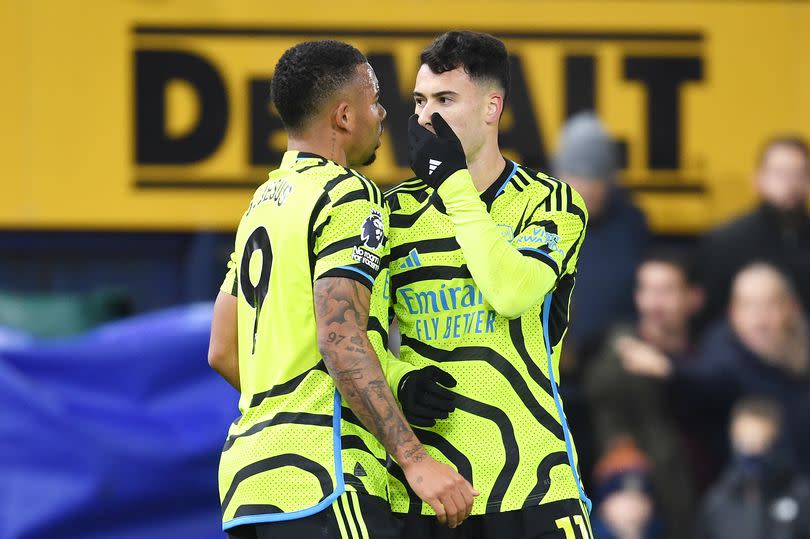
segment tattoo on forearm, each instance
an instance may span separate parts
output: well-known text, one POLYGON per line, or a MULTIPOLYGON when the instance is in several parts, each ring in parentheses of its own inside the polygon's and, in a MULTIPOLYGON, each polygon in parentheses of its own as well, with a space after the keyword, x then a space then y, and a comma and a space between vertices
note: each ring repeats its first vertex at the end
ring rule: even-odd
POLYGON ((407 459, 412 460, 416 462, 420 462, 424 459, 425 453, 424 455, 423 449, 421 443, 414 447, 409 449, 404 452, 407 459))
POLYGON ((390 453, 398 455, 409 461, 418 462, 424 459, 424 450, 402 414, 385 379, 378 359, 371 348, 365 333, 368 319, 370 295, 368 290, 360 284, 349 279, 337 278, 327 278, 316 281, 315 294, 316 313, 321 337, 321 345, 325 363, 341 393, 362 422, 383 444, 390 453))
POLYGON ((336 374, 338 380, 343 381, 358 380, 363 378, 363 370, 355 368, 356 369, 351 369, 337 372, 336 374))

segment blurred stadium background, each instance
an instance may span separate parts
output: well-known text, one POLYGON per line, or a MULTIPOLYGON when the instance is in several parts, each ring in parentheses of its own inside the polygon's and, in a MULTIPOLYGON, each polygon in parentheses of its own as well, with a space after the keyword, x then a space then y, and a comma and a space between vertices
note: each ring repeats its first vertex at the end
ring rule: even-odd
MULTIPOLYGON (((784 132, 810 138, 810 3, 795 1, 688 1, 472 0, 291 3, 214 0, 2 0, 0 7, 3 122, 0 149, 3 179, 0 200, 0 538, 54 537, 191 539, 220 537, 215 466, 228 423, 236 416, 236 394, 205 365, 211 302, 221 281, 236 225, 252 192, 279 161, 287 140, 269 104, 268 82, 280 53, 300 40, 331 37, 351 42, 367 54, 379 77, 388 120, 377 162, 363 172, 386 187, 409 176, 405 127, 413 107, 410 95, 420 49, 448 28, 487 31, 503 39, 512 55, 512 91, 502 130, 504 154, 527 165, 552 172, 565 120, 582 111, 595 111, 614 144, 619 190, 645 217, 595 238, 596 285, 626 294, 618 300, 630 306, 593 319, 594 335, 604 336, 623 315, 632 321, 634 270, 651 244, 687 252, 700 247, 705 233, 757 207, 759 200, 753 179, 763 142, 784 132)), ((659 471, 663 461, 642 439, 606 444, 590 411, 603 403, 586 390, 590 360, 606 341, 582 338, 567 357, 569 411, 590 491, 606 499, 629 469, 654 485, 636 490, 653 501, 647 537, 684 537, 685 520, 699 518, 702 495, 734 458, 721 451, 685 467, 694 478, 685 492, 689 502, 678 507, 659 471)), ((765 506, 764 514, 787 526, 808 518, 803 499, 785 495, 799 506, 765 506)), ((725 442, 726 408, 717 421, 700 426, 725 442)), ((810 393, 810 384, 800 376, 795 395, 802 400, 810 393)), ((805 537, 809 535, 776 535, 772 529, 754 537, 805 537)), ((575 314, 585 324, 591 311, 583 306, 575 314)), ((792 274, 801 290, 810 274, 792 274)), ((809 238, 798 239, 800 264, 809 238)), ((690 352, 701 349, 694 332, 690 352)))

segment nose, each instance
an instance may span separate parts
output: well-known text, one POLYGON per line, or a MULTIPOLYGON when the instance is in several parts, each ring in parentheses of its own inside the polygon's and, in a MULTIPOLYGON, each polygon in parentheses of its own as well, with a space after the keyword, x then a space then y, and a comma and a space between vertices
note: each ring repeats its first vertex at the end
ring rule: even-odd
POLYGON ((387 116, 387 111, 383 105, 381 103, 379 108, 380 110, 381 121, 385 119, 387 116))
POLYGON ((419 111, 418 116, 418 123, 425 128, 432 132, 434 132, 431 121, 432 109, 431 105, 425 104, 421 111, 419 111))

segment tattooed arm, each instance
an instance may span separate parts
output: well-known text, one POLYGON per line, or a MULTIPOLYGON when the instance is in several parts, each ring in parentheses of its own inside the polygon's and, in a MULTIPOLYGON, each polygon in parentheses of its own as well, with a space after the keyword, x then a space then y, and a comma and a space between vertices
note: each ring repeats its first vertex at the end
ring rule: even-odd
POLYGON ((378 359, 367 337, 370 296, 370 290, 355 280, 338 277, 324 277, 316 281, 314 291, 319 347, 326 366, 338 389, 356 415, 401 466, 412 489, 436 511, 438 519, 454 528, 470 513, 476 492, 466 480, 450 467, 434 460, 427 453, 402 414, 384 376, 378 359))

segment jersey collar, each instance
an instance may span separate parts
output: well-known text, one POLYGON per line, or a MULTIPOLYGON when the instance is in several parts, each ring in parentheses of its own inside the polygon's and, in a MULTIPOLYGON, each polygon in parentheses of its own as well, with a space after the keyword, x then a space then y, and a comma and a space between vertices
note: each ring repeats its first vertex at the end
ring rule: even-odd
POLYGON ((307 152, 293 151, 286 151, 284 154, 279 168, 291 168, 298 160, 307 159, 320 159, 326 161, 326 158, 316 154, 307 152))
POLYGON ((504 190, 511 179, 517 171, 517 164, 505 158, 505 165, 503 170, 501 173, 485 191, 480 194, 480 198, 486 204, 488 209, 489 209, 494 201, 504 190))

